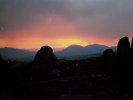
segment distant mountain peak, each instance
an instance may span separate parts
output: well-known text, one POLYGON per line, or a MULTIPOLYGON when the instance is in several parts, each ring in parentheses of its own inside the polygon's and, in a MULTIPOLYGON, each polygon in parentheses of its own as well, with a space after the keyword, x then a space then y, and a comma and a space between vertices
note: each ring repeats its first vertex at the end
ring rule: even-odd
MULTIPOLYGON (((86 54, 88 58, 88 55, 100 54, 101 53, 105 50, 108 49, 114 49, 112 50, 116 51, 116 47, 115 46, 111 47, 109 47, 105 45, 98 44, 94 44, 88 45, 84 47, 80 45, 77 45, 73 44, 65 48, 60 50, 60 51, 55 52, 56 56, 59 58, 75 57, 78 59, 79 56, 86 56, 86 54)), ((25 61, 25 60, 30 61, 32 61, 35 55, 35 52, 28 50, 20 49, 9 47, 3 47, 5 48, 0 48, 0 52, 1 56, 5 59, 9 59, 25 61)))
POLYGON ((0 48, 0 55, 4 58, 2 59, 9 60, 14 60, 25 61, 29 61, 29 57, 31 62, 35 54, 36 53, 28 50, 20 49, 9 47, 3 47, 5 48, 0 48))
POLYGON ((75 47, 82 47, 84 46, 73 44, 69 46, 66 48, 75 47))
POLYGON ((63 57, 67 58, 68 57, 74 56, 85 55, 83 56, 88 55, 90 55, 102 53, 103 51, 110 48, 111 47, 109 47, 105 45, 98 44, 94 44, 88 45, 84 47, 80 45, 76 45, 74 44, 72 45, 71 45, 59 52, 56 52, 57 57, 63 57))
POLYGON ((77 49, 79 51, 80 50, 84 48, 85 47, 83 47, 80 45, 73 45, 75 44, 71 45, 65 48, 61 51, 60 52, 70 53, 69 52, 77 53, 77 49))
POLYGON ((31 51, 29 50, 22 49, 10 47, 2 47, 4 48, 0 48, 0 49, 9 50, 16 50, 27 51, 31 51))
POLYGON ((90 44, 84 47, 93 47, 91 46, 95 47, 93 46, 104 47, 108 47, 108 46, 100 44, 90 44))

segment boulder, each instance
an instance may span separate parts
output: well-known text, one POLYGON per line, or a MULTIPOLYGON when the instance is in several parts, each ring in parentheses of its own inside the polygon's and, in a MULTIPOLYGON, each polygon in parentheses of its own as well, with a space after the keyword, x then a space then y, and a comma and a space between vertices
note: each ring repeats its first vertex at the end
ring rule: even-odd
POLYGON ((115 53, 114 52, 112 49, 108 49, 103 52, 103 57, 109 57, 114 56, 115 53))
POLYGON ((55 70, 57 66, 57 61, 58 61, 56 57, 53 52, 53 49, 49 46, 42 46, 35 56, 34 60, 32 64, 33 64, 33 73, 38 79, 39 77, 42 78, 44 76, 49 79, 50 78, 54 76, 55 76, 53 72, 54 68, 55 70))
POLYGON ((44 46, 40 48, 40 49, 35 56, 34 61, 36 63, 40 65, 43 64, 41 65, 45 64, 44 65, 49 64, 51 64, 56 63, 57 59, 53 52, 52 48, 48 46, 44 46))
POLYGON ((130 56, 130 52, 131 48, 130 47, 130 43, 128 37, 124 37, 120 39, 117 46, 117 55, 120 57, 126 57, 126 58, 130 56))

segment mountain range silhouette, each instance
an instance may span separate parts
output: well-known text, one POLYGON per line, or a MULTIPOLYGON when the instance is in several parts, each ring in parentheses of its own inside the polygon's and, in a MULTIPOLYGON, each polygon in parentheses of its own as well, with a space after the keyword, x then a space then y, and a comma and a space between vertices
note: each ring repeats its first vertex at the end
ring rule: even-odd
MULTIPOLYGON (((107 49, 101 49, 101 51, 104 50, 101 56, 95 57, 91 57, 84 59, 74 60, 58 59, 53 52, 53 49, 49 46, 42 46, 35 55, 32 62, 29 63, 25 62, 12 61, 4 60, 0 55, 0 77, 1 81, 0 86, 0 97, 5 99, 8 97, 12 98, 12 100, 20 99, 24 99, 29 100, 29 99, 40 100, 44 99, 48 100, 55 99, 55 100, 60 99, 62 100, 67 99, 73 99, 82 100, 81 98, 76 98, 80 95, 86 99, 84 100, 99 100, 103 99, 108 100, 109 97, 112 100, 132 100, 133 86, 133 62, 132 64, 133 58, 133 39, 130 43, 128 37, 124 37, 119 40, 117 46, 117 50, 115 51, 105 46, 103 46, 107 49), (51 97, 52 94, 52 99, 51 97)), ((84 47, 73 45, 64 50, 77 49, 78 52, 79 49, 84 50, 84 48, 92 48, 92 51, 95 46, 98 48, 102 48, 96 45, 84 47)))
MULTIPOLYGON (((57 58, 61 59, 65 58, 66 59, 74 59, 78 58, 83 59, 88 57, 99 56, 101 55, 104 50, 109 49, 109 48, 114 50, 115 51, 116 51, 116 47, 114 46, 115 47, 110 47, 103 45, 95 44, 91 44, 93 45, 88 45, 84 47, 79 45, 71 45, 67 47, 62 50, 54 52, 54 53, 57 57, 57 58)), ((21 61, 25 61, 29 62, 33 60, 34 57, 36 52, 34 51, 25 50, 21 49, 11 48, 8 47, 4 48, 0 48, 0 53, 3 58, 7 60, 14 60, 21 61)))

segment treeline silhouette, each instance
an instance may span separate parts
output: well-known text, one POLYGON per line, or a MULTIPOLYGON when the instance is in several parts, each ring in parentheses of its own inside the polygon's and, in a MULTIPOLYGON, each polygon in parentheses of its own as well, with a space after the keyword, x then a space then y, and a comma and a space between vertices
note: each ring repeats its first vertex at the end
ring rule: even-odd
MULTIPOLYGON (((132 69, 133 63, 133 38, 130 44, 128 37, 124 37, 119 40, 117 47, 117 51, 113 51, 112 49, 108 49, 104 51, 102 56, 100 57, 92 57, 87 59, 79 60, 73 60, 57 59, 53 52, 52 48, 48 46, 44 46, 40 48, 40 49, 35 56, 33 62, 26 64, 20 64, 16 67, 13 66, 16 66, 15 62, 4 61, 1 56, 0 59, 0 95, 1 99, 6 100, 26 99, 29 100, 29 99, 36 100, 34 99, 40 100, 44 99, 49 100, 57 99, 62 100, 72 100, 76 98, 80 94, 86 94, 86 100, 90 99, 91 100, 99 100, 103 99, 108 100, 132 100, 133 88, 133 67, 132 69), (50 96, 52 95, 53 97, 50 96)), ((79 98, 78 98, 75 100, 83 100, 79 98)))

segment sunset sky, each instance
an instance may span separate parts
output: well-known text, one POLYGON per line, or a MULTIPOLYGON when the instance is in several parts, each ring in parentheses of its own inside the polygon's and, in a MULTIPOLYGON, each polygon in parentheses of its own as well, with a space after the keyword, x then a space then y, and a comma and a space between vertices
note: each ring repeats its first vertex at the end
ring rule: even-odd
POLYGON ((54 48, 63 48, 68 46, 72 44, 76 44, 84 46, 90 44, 96 43, 98 44, 102 44, 110 46, 116 45, 119 38, 126 36, 133 37, 133 0, 0 0, 0 47, 12 47, 26 49, 39 48, 44 45, 48 45, 54 48))

